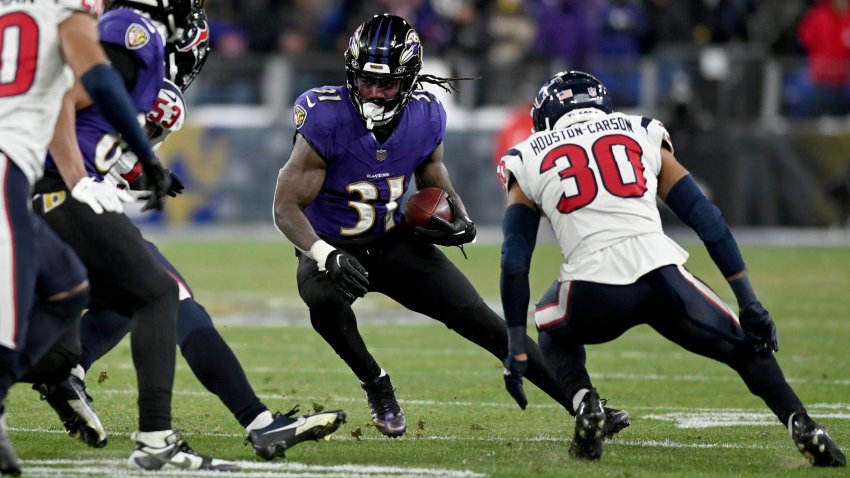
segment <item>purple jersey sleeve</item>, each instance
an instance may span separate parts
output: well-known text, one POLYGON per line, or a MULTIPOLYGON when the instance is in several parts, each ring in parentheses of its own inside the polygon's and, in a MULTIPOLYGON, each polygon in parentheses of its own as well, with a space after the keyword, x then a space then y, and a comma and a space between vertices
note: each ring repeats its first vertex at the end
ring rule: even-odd
MULTIPOLYGON (((108 12, 99 20, 98 27, 101 42, 119 45, 133 55, 136 63, 136 80, 129 92, 135 106, 140 113, 146 114, 152 110, 164 81, 164 46, 162 38, 149 19, 130 9, 120 8, 108 12)), ((121 155, 123 142, 112 125, 101 116, 93 106, 77 112, 76 125, 78 141, 89 175, 100 180, 116 162, 121 155)), ((48 155, 46 168, 56 170, 52 158, 48 155)))
POLYGON ((346 87, 322 87, 307 91, 296 100, 293 111, 293 120, 297 129, 323 159, 327 167, 325 180, 317 197, 305 210, 305 214, 318 235, 323 238, 334 240, 371 240, 395 228, 401 219, 400 202, 417 168, 428 159, 443 139, 446 121, 445 110, 432 94, 422 91, 415 92, 411 101, 401 113, 391 135, 382 144, 369 132, 350 100, 346 87))
POLYGON ((131 96, 138 111, 144 113, 149 112, 152 108, 162 84, 164 76, 164 46, 162 38, 150 20, 130 9, 121 8, 108 11, 100 20, 98 24, 98 29, 101 42, 116 44, 132 52, 138 65, 136 82, 131 92, 131 96))

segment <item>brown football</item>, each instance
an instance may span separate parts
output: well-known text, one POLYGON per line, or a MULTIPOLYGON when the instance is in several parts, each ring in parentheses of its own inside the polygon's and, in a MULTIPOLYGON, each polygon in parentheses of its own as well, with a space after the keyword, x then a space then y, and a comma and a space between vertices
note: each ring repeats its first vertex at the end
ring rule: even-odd
POLYGON ((412 228, 420 227, 424 228, 428 228, 431 216, 438 216, 449 222, 453 222, 453 216, 447 193, 441 189, 433 187, 427 187, 419 190, 408 199, 405 206, 404 214, 406 223, 412 228))

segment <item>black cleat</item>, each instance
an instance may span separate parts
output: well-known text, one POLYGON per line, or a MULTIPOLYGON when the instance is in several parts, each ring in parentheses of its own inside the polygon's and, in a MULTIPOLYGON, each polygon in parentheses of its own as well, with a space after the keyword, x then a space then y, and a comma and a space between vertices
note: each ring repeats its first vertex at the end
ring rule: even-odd
POLYGON ((303 441, 326 439, 346 421, 346 415, 344 411, 340 410, 321 412, 292 418, 299 411, 297 406, 285 414, 275 413, 273 422, 266 427, 251 431, 246 439, 246 443, 251 443, 257 455, 266 460, 272 460, 278 457, 284 456, 285 451, 303 441))
POLYGON ((187 470, 234 471, 239 471, 240 467, 236 463, 209 457, 197 453, 185 442, 179 432, 169 430, 148 433, 144 435, 156 434, 160 436, 148 444, 138 431, 131 434, 131 439, 135 441, 136 447, 128 459, 128 465, 132 468, 136 468, 149 471, 178 469, 187 470))
POLYGON ((87 394, 84 382, 75 375, 70 375, 66 380, 56 384, 36 384, 31 387, 40 393, 42 400, 46 400, 58 415, 69 435, 82 441, 91 447, 100 448, 107 444, 107 435, 98 417, 90 405, 92 398, 87 394))
POLYGON ((609 439, 630 425, 630 415, 628 411, 605 407, 607 400, 605 399, 600 399, 605 413, 605 423, 602 431, 603 439, 609 439))
POLYGON ((796 412, 789 417, 788 428, 790 436, 801 453, 816 467, 846 467, 846 457, 842 451, 825 429, 813 420, 804 412, 796 412))
POLYGON ((5 414, 0 414, 0 474, 6 475, 19 476, 22 470, 15 450, 8 436, 8 431, 5 414))
POLYGON ((603 432, 605 427, 606 415, 599 397, 595 389, 591 389, 583 398, 576 412, 576 420, 574 437, 569 450, 570 455, 574 458, 586 460, 599 460, 603 454, 602 442, 604 437, 603 432))
POLYGON ((375 379, 372 382, 361 385, 366 394, 367 402, 371 412, 372 422, 381 433, 387 436, 395 438, 403 435, 406 431, 406 421, 404 413, 397 401, 394 394, 394 389, 388 375, 384 375, 375 379))

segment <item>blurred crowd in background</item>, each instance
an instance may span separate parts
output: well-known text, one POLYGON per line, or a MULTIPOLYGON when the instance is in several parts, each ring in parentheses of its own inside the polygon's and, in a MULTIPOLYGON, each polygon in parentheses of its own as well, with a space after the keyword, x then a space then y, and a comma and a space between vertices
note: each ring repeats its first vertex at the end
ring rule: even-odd
MULTIPOLYGON (((782 99, 782 112, 791 116, 842 115, 850 112, 848 81, 850 74, 850 2, 846 0, 369 0, 211 0, 207 2, 212 31, 213 58, 231 65, 265 56, 284 56, 295 62, 306 61, 319 71, 293 87, 310 87, 309 80, 338 84, 343 80, 340 58, 355 27, 374 13, 389 12, 409 19, 424 41, 426 72, 430 61, 438 59, 454 75, 482 77, 465 102, 466 107, 511 103, 533 94, 540 81, 558 69, 582 69, 600 74, 624 106, 638 106, 646 72, 639 68, 640 59, 683 55, 683 65, 700 52, 701 77, 724 75, 730 60, 728 49, 755 60, 770 58, 809 60, 783 72, 782 87, 790 98, 782 99), (336 77, 321 72, 324 61, 336 77)), ((202 102, 260 102, 258 88, 217 88, 213 84, 202 102)), ((693 78, 687 83, 674 67, 662 74, 660 90, 686 96, 689 89, 702 88, 693 78)))
POLYGON ((673 136, 678 159, 696 175, 733 224, 850 227, 850 0, 205 0, 211 24, 212 50, 204 70, 187 94, 193 131, 168 144, 171 164, 195 183, 195 202, 171 211, 169 221, 265 221, 277 171, 287 158, 293 136, 292 103, 303 91, 319 86, 345 83, 343 53, 356 26, 372 15, 385 12, 405 17, 423 38, 425 74, 479 78, 458 83, 459 95, 428 88, 444 103, 448 118, 446 145, 449 168, 478 222, 497 224, 501 217, 500 188, 492 165, 508 147, 526 138, 530 131, 530 103, 542 83, 557 71, 580 68, 593 74, 609 87, 617 110, 661 119, 673 136))

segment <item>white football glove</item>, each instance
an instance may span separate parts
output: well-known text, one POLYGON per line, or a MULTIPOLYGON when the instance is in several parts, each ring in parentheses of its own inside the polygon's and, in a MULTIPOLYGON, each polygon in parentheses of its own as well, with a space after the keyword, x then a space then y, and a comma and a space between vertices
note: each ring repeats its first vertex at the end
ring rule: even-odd
POLYGON ((100 214, 105 211, 119 213, 124 213, 123 202, 133 202, 134 199, 125 191, 117 188, 111 184, 106 182, 99 182, 91 177, 85 177, 78 182, 74 187, 71 192, 72 197, 81 202, 88 204, 96 214, 100 214))

